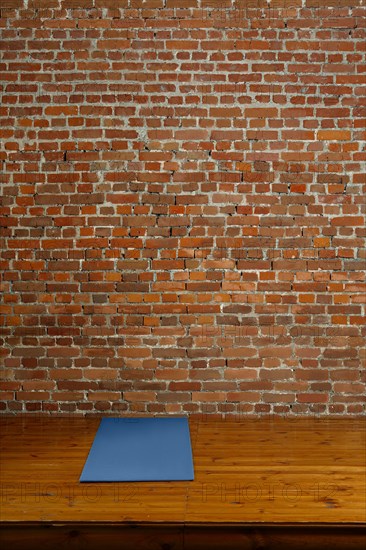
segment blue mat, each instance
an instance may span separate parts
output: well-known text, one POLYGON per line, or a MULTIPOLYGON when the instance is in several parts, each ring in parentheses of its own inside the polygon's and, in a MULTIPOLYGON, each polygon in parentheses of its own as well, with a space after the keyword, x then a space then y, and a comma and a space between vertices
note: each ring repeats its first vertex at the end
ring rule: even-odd
POLYGON ((165 417, 141 418, 106 418, 102 419, 81 475, 80 482, 154 481, 194 480, 194 475, 189 426, 187 418, 165 417))

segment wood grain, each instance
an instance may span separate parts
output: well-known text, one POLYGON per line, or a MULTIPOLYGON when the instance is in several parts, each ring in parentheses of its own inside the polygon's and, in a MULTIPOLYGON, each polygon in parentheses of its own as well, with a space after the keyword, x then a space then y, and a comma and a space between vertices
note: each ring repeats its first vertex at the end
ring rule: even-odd
POLYGON ((53 550, 57 549, 98 550, 105 548, 109 550, 240 550, 332 550, 364 550, 365 546, 366 527, 359 526, 339 526, 319 525, 315 526, 293 525, 270 526, 266 525, 237 526, 229 525, 214 526, 154 525, 138 524, 134 526, 106 524, 100 525, 90 523, 69 525, 59 524, 20 525, 18 524, 8 525, 0 529, 0 540, 2 547, 14 550, 53 550))
POLYGON ((363 420, 331 419, 300 419, 296 421, 273 417, 266 420, 234 422, 204 422, 199 424, 198 436, 194 447, 195 463, 195 481, 189 488, 187 502, 186 519, 190 522, 210 521, 215 522, 332 522, 362 522, 366 521, 365 502, 365 424, 363 420))
POLYGON ((295 418, 268 417, 224 420, 210 417, 190 419, 190 426, 196 479, 190 482, 94 483, 79 484, 78 480, 99 424, 99 418, 68 417, 64 418, 18 416, 1 418, 1 523, 0 538, 3 542, 22 545, 22 538, 32 536, 45 549, 49 539, 55 545, 67 540, 70 547, 82 548, 82 540, 89 540, 87 547, 98 547, 103 532, 112 539, 117 528, 124 529, 124 540, 134 546, 144 548, 204 548, 210 536, 210 548, 219 548, 230 532, 230 548, 286 548, 302 548, 290 534, 300 529, 306 531, 310 548, 322 539, 323 548, 342 548, 342 536, 351 528, 353 535, 347 537, 349 548, 359 548, 365 534, 366 516, 366 488, 365 469, 366 461, 365 418, 295 418), (332 528, 343 529, 334 539, 332 528), (52 525, 51 532, 40 528, 52 525), (140 535, 144 544, 136 543, 140 535))

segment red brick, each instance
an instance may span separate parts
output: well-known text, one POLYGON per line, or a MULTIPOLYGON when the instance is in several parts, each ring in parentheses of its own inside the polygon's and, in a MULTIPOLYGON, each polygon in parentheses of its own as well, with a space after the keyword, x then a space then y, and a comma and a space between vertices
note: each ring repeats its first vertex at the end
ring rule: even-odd
MULTIPOLYGON (((242 9, 240 22, 233 10, 213 11, 209 0, 80 0, 29 0, 26 12, 22 0, 3 0, 1 12, 3 25, 1 74, 5 83, 0 107, 2 148, 1 265, 1 355, 4 365, 0 411, 50 414, 71 411, 89 414, 104 411, 133 414, 242 413, 306 414, 318 409, 320 414, 362 414, 366 412, 364 284, 365 240, 363 151, 365 107, 363 103, 362 30, 363 9, 346 0, 331 0, 336 9, 321 9, 318 0, 295 1, 273 0, 270 17, 258 17, 257 9, 240 0, 235 5, 242 9)), ((257 0, 257 6, 266 8, 265 0, 257 0)))
POLYGON ((340 130, 319 130, 317 136, 319 140, 334 140, 349 141, 351 138, 351 133, 350 131, 340 130))
POLYGON ((364 226, 365 224, 365 218, 361 216, 344 216, 342 217, 332 218, 331 221, 331 225, 338 226, 364 226))
POLYGON ((156 394, 155 392, 141 391, 139 392, 123 392, 123 397, 126 401, 137 402, 152 402, 156 401, 156 394))

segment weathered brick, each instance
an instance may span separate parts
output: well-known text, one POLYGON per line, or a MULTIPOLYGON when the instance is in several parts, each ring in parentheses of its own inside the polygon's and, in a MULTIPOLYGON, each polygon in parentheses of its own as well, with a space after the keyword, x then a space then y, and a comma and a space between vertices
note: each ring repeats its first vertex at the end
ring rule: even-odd
POLYGON ((272 0, 269 12, 266 0, 238 0, 233 9, 212 10, 212 0, 38 0, 29 0, 25 12, 23 0, 2 0, 1 11, 3 25, 1 75, 4 82, 1 109, 2 205, 0 209, 2 289, 0 354, 4 364, 0 408, 2 412, 113 412, 168 414, 256 412, 304 414, 317 408, 324 414, 365 414, 365 295, 364 120, 362 56, 364 48, 360 23, 365 10, 348 0, 327 0, 334 9, 326 9, 316 0, 272 0))
POLYGON ((319 130, 317 136, 319 140, 334 140, 349 141, 351 138, 351 133, 350 131, 340 130, 319 130))

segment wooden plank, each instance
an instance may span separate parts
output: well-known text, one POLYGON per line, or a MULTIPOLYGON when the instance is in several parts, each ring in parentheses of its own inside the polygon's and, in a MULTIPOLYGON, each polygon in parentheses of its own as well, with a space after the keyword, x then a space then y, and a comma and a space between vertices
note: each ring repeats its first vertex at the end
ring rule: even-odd
POLYGON ((186 518, 187 522, 227 522, 299 522, 303 523, 314 522, 338 523, 349 522, 366 522, 366 508, 365 501, 366 489, 365 468, 366 464, 365 425, 364 419, 315 419, 299 418, 295 422, 279 416, 252 421, 248 420, 239 422, 208 420, 199 424, 199 431, 194 449, 195 463, 195 480, 189 486, 186 518))
POLYGON ((112 550, 130 550, 134 549, 153 550, 160 548, 183 550, 183 537, 182 526, 175 527, 161 526, 147 526, 137 525, 133 527, 126 525, 105 525, 94 526, 90 524, 76 524, 71 527, 63 525, 54 525, 44 526, 40 525, 24 526, 8 526, 0 528, 0 542, 2 548, 11 548, 11 550, 50 550, 62 549, 95 550, 107 549, 112 550))
POLYGON ((67 548, 86 550, 99 550, 104 547, 110 550, 130 550, 134 548, 141 550, 155 550, 160 549, 173 550, 257 550, 364 550, 366 526, 314 526, 288 525, 234 526, 230 525, 214 526, 153 525, 139 524, 134 526, 105 524, 95 525, 87 524, 61 525, 3 525, 0 529, 0 543, 2 548, 10 548, 14 550, 51 550, 67 548))
POLYGON ((16 416, 1 418, 1 503, 0 518, 2 522, 76 523, 91 522, 130 524, 148 523, 186 525, 219 525, 224 523, 241 525, 294 523, 299 524, 361 524, 366 521, 365 486, 365 418, 298 418, 293 421, 283 418, 240 419, 224 420, 207 418, 190 420, 196 479, 192 482, 164 482, 79 484, 78 479, 100 421, 93 417, 42 417, 16 416))
POLYGON ((366 528, 326 526, 304 526, 300 525, 292 526, 259 526, 225 527, 188 527, 185 532, 184 539, 185 549, 200 550, 251 550, 255 549, 268 550, 364 550, 366 528))
POLYGON ((99 420, 91 418, 25 418, 5 420, 6 429, 2 431, 1 449, 2 493, 2 508, 0 517, 1 521, 38 521, 42 522, 61 521, 69 522, 84 521, 126 522, 134 521, 179 522, 184 520, 186 497, 188 482, 100 483, 79 483, 79 478, 99 424, 99 420))

